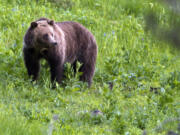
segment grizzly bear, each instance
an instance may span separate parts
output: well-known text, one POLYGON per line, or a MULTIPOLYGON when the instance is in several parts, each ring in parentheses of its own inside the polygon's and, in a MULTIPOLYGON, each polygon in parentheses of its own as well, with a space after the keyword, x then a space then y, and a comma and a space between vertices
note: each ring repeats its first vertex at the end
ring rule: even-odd
POLYGON ((66 62, 71 63, 72 67, 76 73, 76 62, 78 61, 82 64, 79 70, 82 74, 79 80, 87 82, 90 88, 95 70, 95 66, 97 54, 97 46, 96 41, 94 37, 91 32, 79 23, 70 21, 62 22, 56 22, 52 20, 45 18, 41 18, 33 22, 32 22, 26 33, 24 37, 24 47, 23 45, 24 62, 28 72, 28 75, 31 76, 33 80, 37 80, 40 69, 40 61, 43 57, 47 61, 50 67, 51 77, 51 81, 53 84, 57 81, 60 84, 63 78, 64 65, 66 62))

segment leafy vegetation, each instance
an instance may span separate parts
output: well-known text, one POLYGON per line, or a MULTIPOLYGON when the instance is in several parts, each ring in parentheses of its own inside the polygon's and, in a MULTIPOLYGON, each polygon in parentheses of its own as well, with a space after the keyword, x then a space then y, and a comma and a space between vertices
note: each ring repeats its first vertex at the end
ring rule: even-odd
POLYGON ((124 2, 124 0, 71 0, 58 2, 57 0, 0 0, 0 12, 1 16, 0 23, 0 119, 0 134, 6 135, 47 134, 60 135, 103 134, 113 134, 136 135, 143 134, 162 135, 168 132, 180 133, 180 128, 178 124, 180 120, 180 62, 179 53, 173 48, 166 43, 154 39, 149 33, 145 33, 144 28, 145 24, 143 16, 146 9, 151 8, 160 15, 158 21, 163 24, 166 24, 168 16, 164 7, 158 3, 148 0, 143 0, 124 2), (53 91, 50 87, 49 69, 43 60, 39 81, 32 83, 26 72, 23 61, 22 55, 23 37, 30 23, 40 17, 45 17, 60 21, 70 20, 80 22, 86 27, 95 35, 98 45, 98 56, 95 75, 92 87, 88 88, 86 84, 79 81, 78 77, 80 73, 74 77, 70 65, 66 64, 66 73, 67 79, 53 91))

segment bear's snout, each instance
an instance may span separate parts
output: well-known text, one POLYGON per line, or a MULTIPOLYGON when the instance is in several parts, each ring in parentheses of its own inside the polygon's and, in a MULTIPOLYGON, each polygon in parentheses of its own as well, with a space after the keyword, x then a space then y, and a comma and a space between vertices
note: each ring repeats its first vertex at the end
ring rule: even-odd
POLYGON ((52 45, 56 46, 57 44, 57 42, 52 42, 52 45))

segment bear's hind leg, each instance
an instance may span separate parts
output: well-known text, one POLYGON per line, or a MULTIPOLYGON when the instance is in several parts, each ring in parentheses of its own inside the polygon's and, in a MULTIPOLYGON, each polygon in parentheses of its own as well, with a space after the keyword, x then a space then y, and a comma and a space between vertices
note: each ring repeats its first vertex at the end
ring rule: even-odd
POLYGON ((95 69, 95 65, 93 62, 92 64, 88 63, 84 63, 81 67, 79 71, 83 73, 80 77, 80 80, 86 82, 87 82, 89 87, 91 86, 94 73, 95 69))
POLYGON ((83 81, 87 82, 89 87, 91 86, 93 77, 94 76, 95 68, 97 53, 97 47, 96 43, 92 42, 91 47, 87 48, 89 49, 85 51, 78 60, 81 61, 79 62, 83 64, 82 65, 79 71, 83 73, 81 77, 80 78, 81 81, 83 81))

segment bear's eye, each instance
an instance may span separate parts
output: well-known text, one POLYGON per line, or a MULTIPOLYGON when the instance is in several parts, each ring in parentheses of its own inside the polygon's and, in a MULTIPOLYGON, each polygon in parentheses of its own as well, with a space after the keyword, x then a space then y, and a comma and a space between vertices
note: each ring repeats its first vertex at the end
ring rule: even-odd
POLYGON ((43 39, 47 40, 48 38, 48 34, 44 34, 43 37, 43 39))

